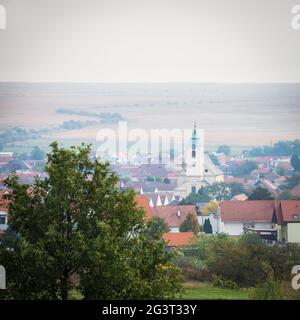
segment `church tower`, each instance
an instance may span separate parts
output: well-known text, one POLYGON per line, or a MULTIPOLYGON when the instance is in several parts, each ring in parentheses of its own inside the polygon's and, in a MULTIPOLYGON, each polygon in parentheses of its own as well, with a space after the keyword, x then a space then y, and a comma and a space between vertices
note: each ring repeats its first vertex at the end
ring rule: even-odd
MULTIPOLYGON (((203 141, 201 141, 199 136, 197 132, 196 124, 194 124, 194 127, 191 139, 191 144, 189 149, 188 150, 186 168, 186 176, 195 177, 197 177, 197 179, 201 180, 203 179, 204 161, 204 152, 203 141)), ((203 139, 203 136, 200 138, 203 139)))

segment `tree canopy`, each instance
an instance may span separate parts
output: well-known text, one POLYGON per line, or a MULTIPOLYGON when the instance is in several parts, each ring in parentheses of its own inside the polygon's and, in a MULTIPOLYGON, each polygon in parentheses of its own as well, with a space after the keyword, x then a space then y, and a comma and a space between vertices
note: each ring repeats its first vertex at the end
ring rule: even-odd
POLYGON ((37 179, 32 187, 20 184, 16 176, 9 177, 5 182, 10 191, 9 217, 11 230, 17 235, 7 241, 6 234, 0 240, 0 262, 5 266, 7 274, 7 290, 0 291, 0 296, 9 299, 67 299, 69 291, 74 287, 87 299, 138 299, 171 298, 179 289, 180 272, 172 263, 173 254, 167 251, 165 243, 158 233, 155 237, 149 238, 149 224, 144 222, 144 211, 136 206, 133 191, 122 191, 117 187, 118 179, 115 173, 110 172, 108 163, 89 160, 90 147, 84 145, 68 149, 60 148, 57 143, 52 143, 52 150, 48 156, 48 162, 45 169, 49 177, 43 180, 37 179), (79 278, 78 284, 71 280, 75 277, 79 278))
POLYGON ((200 230, 200 227, 198 222, 194 215, 193 215, 190 213, 189 213, 186 218, 180 226, 179 231, 182 232, 186 232, 191 231, 195 234, 198 234, 200 230))

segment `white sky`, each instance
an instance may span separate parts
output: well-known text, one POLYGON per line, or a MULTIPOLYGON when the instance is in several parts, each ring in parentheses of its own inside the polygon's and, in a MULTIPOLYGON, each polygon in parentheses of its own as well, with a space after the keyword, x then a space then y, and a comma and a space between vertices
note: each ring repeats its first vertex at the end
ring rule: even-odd
POLYGON ((0 81, 89 82, 256 82, 300 82, 300 30, 296 31, 291 28, 291 10, 300 0, 0 0, 7 10, 7 30, 0 30, 0 81))

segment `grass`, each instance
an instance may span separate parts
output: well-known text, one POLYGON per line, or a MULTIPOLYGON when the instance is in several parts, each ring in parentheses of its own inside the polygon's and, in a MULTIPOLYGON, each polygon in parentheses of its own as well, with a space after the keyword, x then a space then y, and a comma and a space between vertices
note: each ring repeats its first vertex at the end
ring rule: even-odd
POLYGON ((177 297, 180 299, 185 299, 206 300, 210 299, 215 300, 245 300, 249 299, 249 290, 245 289, 227 289, 217 288, 208 283, 204 283, 193 281, 195 282, 185 282, 183 285, 184 292, 177 297))

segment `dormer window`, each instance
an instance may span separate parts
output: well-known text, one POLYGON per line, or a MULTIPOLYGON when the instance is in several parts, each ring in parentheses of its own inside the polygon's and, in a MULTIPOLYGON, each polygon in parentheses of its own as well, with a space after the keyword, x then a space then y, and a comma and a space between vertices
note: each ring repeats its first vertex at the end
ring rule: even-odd
POLYGON ((296 213, 292 215, 293 217, 294 222, 295 221, 299 221, 299 214, 296 213))

